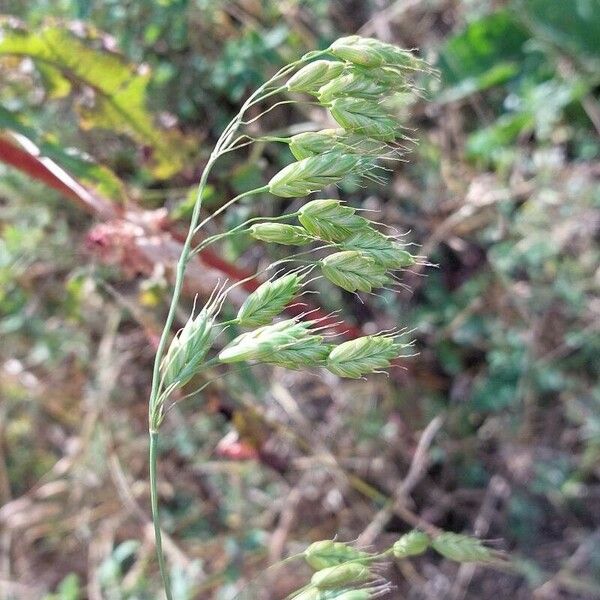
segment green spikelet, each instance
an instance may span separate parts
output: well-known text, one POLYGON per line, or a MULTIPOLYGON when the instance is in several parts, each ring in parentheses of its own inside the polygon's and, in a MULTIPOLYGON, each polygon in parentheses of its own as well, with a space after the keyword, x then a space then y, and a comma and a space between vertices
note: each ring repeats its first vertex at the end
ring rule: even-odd
POLYGON ((271 179, 268 185, 269 192, 274 195, 282 197, 301 197, 320 190, 327 186, 338 182, 351 173, 356 171, 365 162, 362 157, 335 151, 331 151, 320 155, 312 156, 291 164, 284 168, 271 179))
POLYGON ((249 295, 238 312, 237 317, 238 323, 244 327, 257 327, 270 323, 275 316, 279 315, 298 293, 303 277, 297 274, 292 273, 271 281, 267 281, 262 284, 253 292, 249 295))
POLYGON ((307 244, 313 241, 313 240, 302 227, 287 224, 277 223, 259 223, 252 225, 249 229, 250 235, 256 239, 269 243, 294 246, 307 244))
POLYGON ((368 99, 341 97, 333 100, 330 105, 331 115, 341 127, 349 131, 382 141, 391 142, 400 134, 397 121, 386 112, 381 105, 368 99))
POLYGON ((366 75, 364 71, 355 70, 354 72, 348 73, 335 78, 319 89, 318 94, 319 101, 324 104, 328 104, 338 97, 349 97, 368 99, 376 101, 389 91, 389 87, 385 82, 379 81, 366 75))
POLYGON ((350 292, 362 291, 371 292, 373 288, 383 287, 390 282, 386 268, 379 264, 371 258, 357 251, 344 251, 335 253, 320 261, 321 270, 324 276, 336 285, 350 292))
POLYGON ((292 369, 297 369, 314 367, 324 363, 330 351, 330 347, 323 343, 323 336, 314 334, 309 328, 315 323, 311 321, 299 321, 295 319, 290 319, 273 324, 261 327, 253 331, 240 335, 227 345, 219 354, 219 360, 223 363, 232 363, 244 361, 254 361, 272 364, 292 369))
POLYGON ((347 544, 330 540, 316 541, 305 550, 304 555, 306 561, 314 570, 319 570, 351 561, 369 560, 370 554, 355 548, 347 544))
POLYGON ((215 320, 216 304, 209 302, 203 310, 195 317, 191 316, 178 334, 173 339, 161 364, 161 370, 165 387, 175 386, 180 387, 189 382, 201 365, 211 345, 211 335, 215 320))
POLYGON ((487 547, 480 540, 465 535, 449 532, 445 532, 434 538, 431 545, 437 552, 446 558, 458 562, 490 562, 498 559, 500 554, 487 547))
POLYGON ((344 68, 344 63, 338 61, 324 60, 317 60, 303 67, 288 80, 286 87, 288 91, 298 92, 315 93, 323 86, 340 75, 344 68))
POLYGON ((395 542, 392 548, 393 554, 397 559, 423 554, 431 544, 431 538, 425 533, 418 530, 413 530, 402 536, 395 542))
POLYGON ((311 584, 319 589, 323 590, 357 585, 367 583, 374 580, 375 576, 371 571, 368 566, 358 563, 349 562, 336 566, 330 567, 320 570, 313 574, 311 580, 311 584))
POLYGON ((390 366, 390 361, 398 357, 405 345, 398 342, 393 338, 382 335, 360 337, 343 343, 334 348, 327 359, 326 368, 333 373, 341 377, 357 379, 369 373, 386 369, 390 366))
POLYGON ((289 148, 295 158, 299 160, 334 150, 350 154, 358 154, 363 156, 378 157, 385 153, 387 147, 383 142, 354 133, 349 133, 339 127, 338 129, 326 129, 314 132, 307 132, 295 135, 289 138, 289 148))
POLYGON ((396 46, 382 42, 376 39, 354 35, 338 39, 329 48, 332 54, 338 58, 365 67, 380 67, 385 66, 403 71, 409 70, 414 71, 431 71, 430 67, 423 61, 414 56, 411 52, 401 49, 396 46))
POLYGON ((311 586, 292 596, 291 600, 369 600, 380 597, 391 589, 391 585, 387 584, 373 587, 361 587, 358 589, 351 589, 347 588, 322 590, 316 587, 311 586))
POLYGON ((305 132, 292 136, 289 140, 289 146, 290 150, 296 159, 300 160, 328 152, 336 149, 339 134, 338 132, 344 130, 332 129, 326 129, 314 132, 305 132))
POLYGON ((388 269, 395 270, 411 266, 415 264, 415 258, 408 252, 403 249, 401 245, 389 237, 384 235, 372 228, 363 228, 354 232, 352 236, 344 240, 341 246, 346 250, 352 250, 359 251, 363 254, 370 257, 378 263, 388 269))
POLYGON ((350 237, 355 233, 369 228, 369 221, 355 214, 356 209, 343 204, 338 200, 330 199, 312 201, 304 205, 300 210, 298 216, 299 221, 310 234, 323 240, 331 242, 339 242, 350 237))

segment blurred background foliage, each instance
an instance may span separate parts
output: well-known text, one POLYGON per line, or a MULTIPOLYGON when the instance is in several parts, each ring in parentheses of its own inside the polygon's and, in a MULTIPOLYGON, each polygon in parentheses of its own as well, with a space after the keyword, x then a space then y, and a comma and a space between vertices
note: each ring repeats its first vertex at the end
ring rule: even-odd
MULTIPOLYGON (((600 2, 596 0, 411 0, 391 2, 386 0, 0 0, 0 327, 0 593, 4 599, 156 599, 159 587, 148 515, 145 429, 153 345, 165 310, 173 258, 191 206, 194 186, 213 142, 245 96, 281 65, 344 34, 359 32, 419 50, 440 72, 439 81, 424 81, 425 97, 399 110, 418 141, 407 162, 398 164, 384 187, 345 184, 340 193, 352 204, 380 212, 377 219, 404 232, 436 266, 404 275, 411 292, 363 299, 327 289, 327 309, 342 307, 341 318, 367 331, 398 326, 412 329, 418 352, 386 377, 343 385, 331 377, 255 369, 218 380, 168 414, 161 457, 161 499, 176 598, 232 598, 269 564, 317 539, 337 536, 383 545, 421 520, 443 528, 494 539, 517 559, 509 572, 464 568, 429 556, 393 567, 397 598, 600 598, 600 301, 598 295, 600 203, 600 2), (401 485, 413 461, 420 436, 438 415, 444 419, 408 492, 401 485), (372 540, 367 533, 383 506, 385 518, 372 540)), ((206 207, 215 209, 235 193, 261 184, 291 157, 278 146, 261 146, 223 161, 207 192, 206 207)), ((265 263, 264 251, 241 237, 219 249, 219 262, 206 257, 188 291, 205 295, 224 272, 231 277, 265 263)), ((272 112, 264 121, 263 130, 289 132, 291 124, 323 127, 322 116, 308 106, 272 112)), ((229 211, 217 228, 231 227, 253 214, 278 214, 296 204, 264 197, 229 211)), ((292 571, 270 583, 275 593, 285 594, 302 576, 292 571)))

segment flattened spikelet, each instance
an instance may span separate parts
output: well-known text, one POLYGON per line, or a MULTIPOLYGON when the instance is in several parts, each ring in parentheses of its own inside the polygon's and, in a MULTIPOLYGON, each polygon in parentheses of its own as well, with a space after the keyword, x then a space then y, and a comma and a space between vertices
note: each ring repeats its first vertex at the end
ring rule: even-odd
POLYGON ((251 236, 264 242, 295 246, 310 243, 312 239, 302 227, 279 223, 259 223, 251 226, 249 230, 251 236))
POLYGON ((370 571, 369 567, 359 563, 348 562, 343 564, 326 568, 318 571, 314 573, 311 579, 311 584, 318 588, 323 590, 348 586, 355 586, 373 581, 377 577, 370 571))
POLYGON ((328 60, 317 60, 303 67, 289 79, 286 85, 288 91, 314 93, 321 87, 341 74, 345 66, 343 62, 328 60))
POLYGON ((337 77, 319 89, 318 94, 319 101, 324 104, 332 102, 335 98, 349 96, 357 98, 362 98, 376 100, 382 97, 390 89, 386 83, 367 76, 364 71, 354 71, 337 77))
POLYGON ((307 563, 315 570, 319 570, 333 566, 342 564, 349 561, 368 560, 371 556, 366 552, 362 551, 347 544, 330 540, 316 541, 308 547, 304 552, 304 556, 307 563))
POLYGON ((380 67, 384 66, 402 71, 431 71, 430 67, 423 61, 414 56, 411 52, 373 38, 368 38, 355 35, 337 39, 330 47, 331 53, 338 58, 365 67, 380 67))
POLYGON ((215 306, 209 303, 197 316, 191 316, 181 330, 173 339, 161 364, 161 370, 165 387, 175 386, 180 387, 189 382, 201 365, 211 345, 211 336, 215 315, 215 306))
POLYGON ((345 177, 356 170, 364 163, 364 159, 359 156, 332 151, 304 159, 289 165, 283 169, 271 179, 268 185, 269 192, 274 195, 282 197, 301 197, 320 190, 328 185, 337 183, 345 177))
POLYGON ((302 276, 292 273, 271 281, 267 281, 262 284, 253 292, 247 298, 238 312, 237 317, 239 324, 244 327, 257 327, 270 323, 275 316, 279 315, 297 294, 301 286, 302 276))
POLYGON ((372 157, 379 157, 385 155, 387 147, 382 141, 374 139, 354 133, 350 133, 341 128, 336 129, 326 129, 314 132, 306 132, 292 136, 289 142, 290 152, 299 160, 334 150, 346 153, 372 157))
POLYGON ((360 337, 343 343, 334 348, 327 359, 326 368, 333 373, 341 377, 357 379, 369 373, 386 369, 390 366, 390 362, 400 355, 400 351, 405 346, 392 338, 382 335, 360 337))
POLYGON ((431 538, 424 532, 417 530, 413 530, 400 537, 393 545, 392 550, 395 558, 400 559, 412 556, 423 554, 431 544, 431 538))
POLYGON ((449 532, 445 532, 434 538, 431 545, 438 553, 451 560, 458 562, 490 562, 499 559, 501 555, 483 544, 480 540, 465 535, 449 532))
POLYGON ((400 134, 397 121, 388 114, 380 104, 366 99, 346 97, 341 97, 332 101, 330 105, 331 114, 338 124, 346 130, 379 140, 391 142, 400 134))
POLYGON ((261 327, 251 332, 240 335, 227 345, 219 354, 219 360, 224 363, 232 363, 244 361, 257 361, 286 367, 292 369, 297 369, 314 367, 324 363, 330 351, 330 347, 323 343, 323 336, 313 333, 310 328, 315 323, 311 321, 299 321, 295 319, 290 319, 261 327))
POLYGON ((356 209, 343 204, 338 200, 334 199, 326 199, 312 201, 304 205, 299 211, 298 219, 305 229, 311 234, 323 240, 333 242, 339 242, 348 238, 359 231, 369 229, 369 221, 355 214, 356 209))
POLYGON ((360 291, 365 292, 371 292, 373 288, 383 287, 390 281, 387 273, 387 269, 371 258, 357 251, 343 251, 332 254, 320 262, 321 271, 326 278, 336 285, 350 292, 360 291))
POLYGON ((404 268, 415 264, 415 258, 399 244, 389 237, 384 235, 372 228, 363 228, 355 232, 341 244, 344 249, 359 251, 365 255, 369 256, 379 264, 389 269, 394 270, 404 268))

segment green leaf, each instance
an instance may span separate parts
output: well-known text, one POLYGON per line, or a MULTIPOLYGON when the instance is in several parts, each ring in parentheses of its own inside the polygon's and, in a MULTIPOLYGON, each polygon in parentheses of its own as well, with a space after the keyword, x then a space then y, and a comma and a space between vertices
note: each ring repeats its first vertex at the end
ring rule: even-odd
POLYGON ((478 158, 487 161, 492 161, 497 158, 500 153, 511 145, 524 130, 533 129, 535 123, 535 119, 533 115, 523 112, 507 114, 501 117, 493 124, 487 127, 479 129, 469 136, 467 143, 467 155, 471 158, 478 158))
POLYGON ((11 131, 25 137, 31 141, 39 148, 41 155, 51 159, 66 170, 69 174, 82 181, 91 185, 107 198, 118 200, 123 199, 125 192, 123 182, 108 168, 95 162, 89 157, 80 153, 75 150, 65 149, 60 145, 49 140, 39 132, 24 123, 22 118, 0 106, 0 131, 4 130, 11 131))
POLYGON ((505 82, 518 72, 518 66, 524 59, 523 45, 529 38, 528 32, 506 11, 499 11, 472 23, 461 33, 451 38, 446 44, 442 51, 437 65, 441 72, 443 81, 449 88, 444 93, 447 99, 456 99, 474 91, 482 90, 505 82))
POLYGON ((185 157, 185 145, 176 133, 162 131, 156 126, 145 106, 146 89, 150 80, 150 72, 129 64, 119 55, 92 47, 90 39, 84 39, 59 26, 47 26, 34 33, 11 27, 5 21, 0 23, 0 55, 13 55, 31 58, 36 65, 41 65, 42 73, 51 78, 53 93, 65 94, 64 82, 59 84, 57 74, 88 89, 92 94, 92 102, 80 102, 78 106, 81 126, 85 129, 104 128, 129 136, 136 142, 151 147, 154 165, 153 172, 157 178, 168 178, 182 169, 185 157))
POLYGON ((70 94, 72 87, 70 82, 67 78, 63 76, 60 70, 48 64, 40 63, 36 65, 42 79, 43 84, 49 99, 58 99, 66 97, 70 94))
POLYGON ((586 59, 592 59, 591 68, 597 68, 600 61, 600 0, 579 0, 559 1, 537 0, 516 0, 515 5, 517 12, 538 36, 558 47, 566 53, 584 63, 586 59))

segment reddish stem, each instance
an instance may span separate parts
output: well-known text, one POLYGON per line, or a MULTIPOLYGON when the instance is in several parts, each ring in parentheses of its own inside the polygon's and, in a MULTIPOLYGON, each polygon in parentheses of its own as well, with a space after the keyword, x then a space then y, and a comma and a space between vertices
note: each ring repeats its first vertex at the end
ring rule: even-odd
MULTIPOLYGON (((4 162, 25 173, 31 178, 42 182, 73 200, 82 208, 92 214, 108 219, 113 219, 122 216, 121 207, 99 196, 79 183, 51 159, 42 156, 38 148, 29 140, 23 139, 20 146, 5 137, 0 136, 0 162, 4 162)), ((258 287, 260 281, 254 278, 246 279, 253 275, 248 270, 241 269, 225 260, 212 250, 207 248, 198 253, 198 258, 203 264, 224 274, 234 281, 241 281, 247 279, 241 286, 250 293, 258 287)), ((339 334, 355 337, 361 334, 360 329, 352 325, 342 322, 334 316, 328 315, 318 308, 314 308, 307 303, 288 306, 287 312, 296 316, 310 311, 310 319, 322 319, 322 325, 329 325, 339 334)), ((169 221, 164 228, 175 240, 182 242, 182 236, 169 221)), ((130 203, 127 208, 129 213, 141 209, 130 203)))

